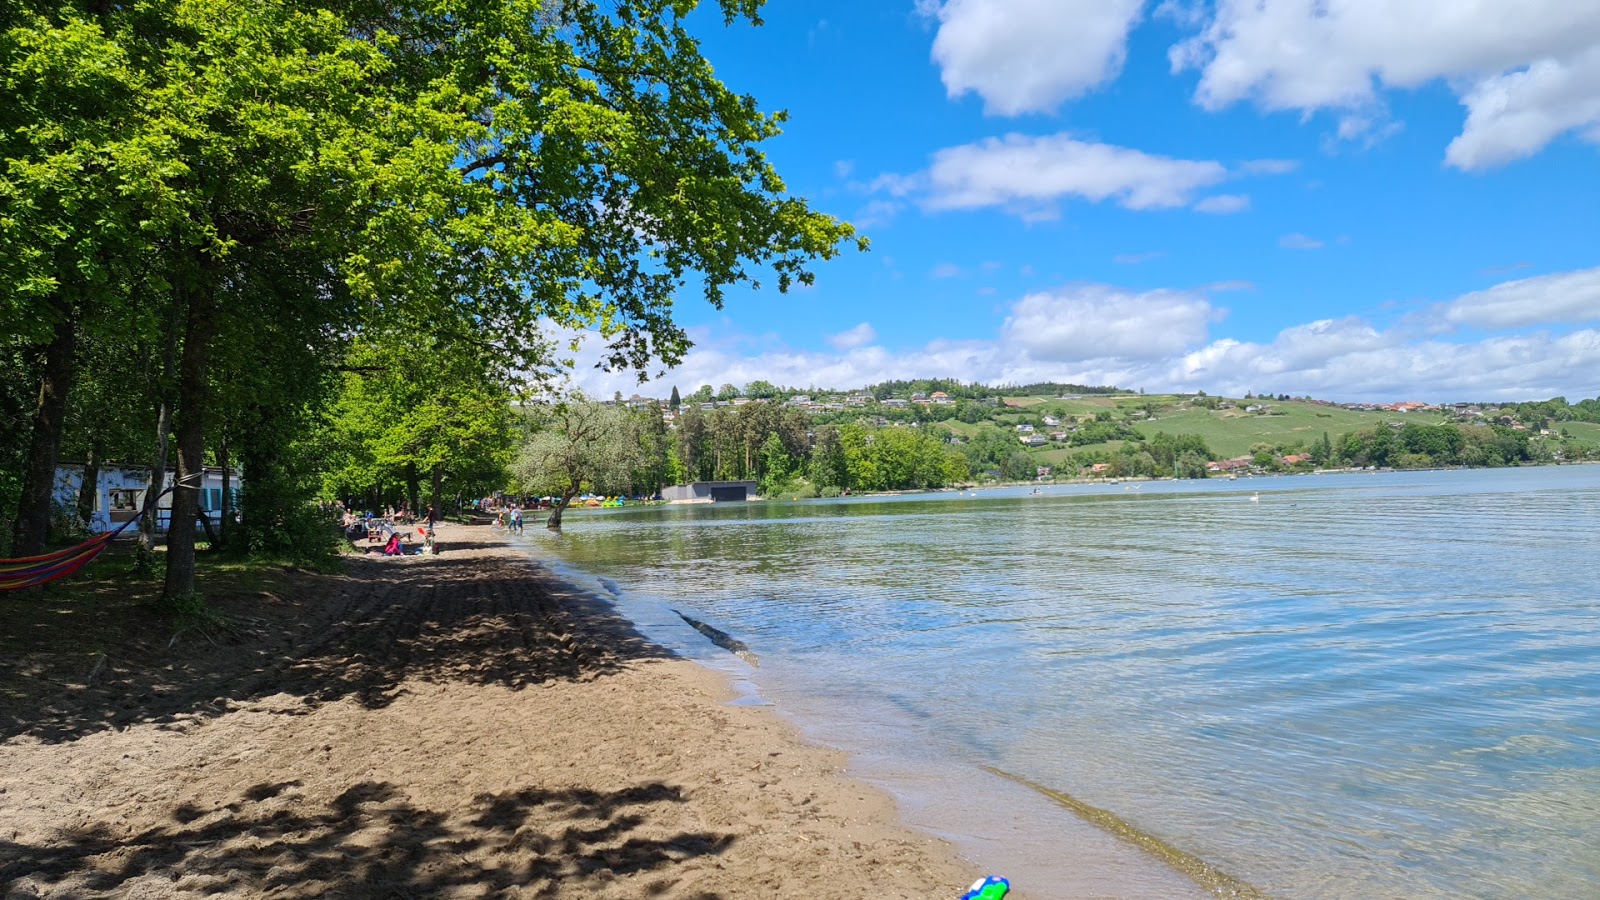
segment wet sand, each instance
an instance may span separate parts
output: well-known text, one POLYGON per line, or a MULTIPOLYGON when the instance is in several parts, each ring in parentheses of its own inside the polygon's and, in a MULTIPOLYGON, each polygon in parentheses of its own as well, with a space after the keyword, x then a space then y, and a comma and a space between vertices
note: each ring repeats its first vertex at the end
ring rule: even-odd
MULTIPOLYGON (((445 526, 439 558, 351 559, 343 576, 288 572, 274 590, 217 599, 217 606, 246 623, 246 633, 226 640, 190 635, 175 642, 126 616, 93 654, 23 647, 0 662, 0 898, 310 897, 857 898, 954 898, 978 874, 945 844, 902 825, 886 795, 841 775, 842 756, 805 744, 767 709, 730 706, 727 679, 655 647, 609 609, 547 574, 477 527, 445 526)), ((36 628, 84 628, 100 620, 66 611, 36 628)))

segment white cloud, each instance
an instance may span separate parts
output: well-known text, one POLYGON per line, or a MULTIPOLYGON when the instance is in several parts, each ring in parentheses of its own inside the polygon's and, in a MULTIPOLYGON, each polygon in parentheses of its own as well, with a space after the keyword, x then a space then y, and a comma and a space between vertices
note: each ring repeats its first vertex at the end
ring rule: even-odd
POLYGON ((931 272, 931 276, 938 279, 942 279, 958 277, 962 275, 963 271, 961 267, 953 263, 946 262, 937 264, 931 272))
POLYGON ((893 173, 886 173, 876 177, 865 187, 869 192, 876 193, 883 192, 895 197, 904 197, 916 190, 919 186, 919 181, 916 176, 905 176, 893 173))
POLYGON ((853 173, 855 169, 855 164, 853 160, 837 160, 834 164, 834 169, 836 177, 843 179, 849 178, 853 173))
POLYGON ((1562 336, 1496 337, 1479 342, 1407 341, 1352 320, 1344 323, 1318 323, 1284 331, 1272 343, 1260 344, 1224 339, 1174 362, 1159 385, 1170 387, 1193 387, 1235 395, 1251 389, 1340 399, 1384 399, 1487 400, 1542 399, 1557 395, 1579 396, 1597 389, 1593 377, 1582 374, 1600 369, 1600 331, 1586 330, 1562 336), (1306 333, 1321 326, 1325 334, 1306 333))
POLYGON ((1221 194, 1204 198, 1195 204, 1193 208, 1198 212, 1216 214, 1230 214, 1244 211, 1250 207, 1250 200, 1248 195, 1238 194, 1221 194))
POLYGON ((949 96, 954 99, 973 91, 983 98, 988 113, 1002 115, 1052 111, 1060 104, 1116 77, 1124 63, 1128 33, 1139 17, 1144 0, 946 0, 941 4, 919 0, 918 10, 939 20, 931 58, 938 64, 949 96))
POLYGON ((851 219, 852 223, 857 227, 863 229, 890 224, 904 207, 902 202, 891 200, 879 200, 875 199, 864 205, 851 219))
MULTIPOLYGON (((1492 336, 1480 341, 1459 343, 1378 328, 1356 317, 1290 326, 1265 343, 1205 335, 1218 315, 1195 296, 1167 291, 1138 294, 1098 284, 1028 297, 1014 304, 1005 326, 992 340, 938 340, 902 351, 892 351, 870 342, 818 352, 793 350, 771 336, 759 340, 691 328, 696 344, 680 367, 642 388, 627 373, 604 373, 590 367, 598 357, 597 340, 580 352, 574 380, 593 396, 609 396, 617 390, 665 397, 673 384, 690 391, 701 384, 745 383, 758 379, 799 387, 848 388, 896 378, 949 377, 988 383, 1055 381, 1242 395, 1248 390, 1306 394, 1330 399, 1510 400, 1600 394, 1600 330, 1589 328, 1562 335, 1492 336), (1043 337, 1028 330, 1033 327, 1059 329, 1043 337), (1151 352, 1150 341, 1160 342, 1160 353, 1151 352)), ((834 337, 865 334, 866 323, 834 337)))
POLYGON ((1578 130, 1590 143, 1600 143, 1600 44, 1569 61, 1541 59, 1526 68, 1482 80, 1461 99, 1469 114, 1463 132, 1446 149, 1446 162, 1463 170, 1481 170, 1531 156, 1562 134, 1578 130))
POLYGON ((1136 295, 1111 286, 1088 284, 1056 291, 1029 294, 1017 303, 1001 329, 1002 341, 1025 351, 1031 359, 1039 361, 1066 361, 1098 358, 1151 359, 1182 352, 1205 341, 1209 324, 1218 314, 1203 296, 1175 291, 1156 291, 1136 295))
POLYGON ((1180 28, 1198 28, 1205 20, 1204 4, 1196 0, 1187 3, 1176 0, 1163 0, 1154 11, 1153 18, 1169 21, 1180 28))
POLYGON ((839 350, 850 350, 868 345, 875 341, 877 336, 875 329, 869 323, 863 322, 851 329, 828 337, 828 343, 839 350))
POLYGON ((1174 159, 1127 148, 1076 140, 1065 134, 1041 137, 1014 134, 937 151, 927 172, 912 179, 885 176, 878 181, 892 193, 914 182, 926 188, 925 205, 933 209, 973 209, 996 206, 1030 218, 1053 217, 1057 201, 1068 196, 1097 202, 1112 200, 1134 211, 1187 206, 1197 191, 1226 179, 1228 171, 1218 162, 1174 159))
POLYGON ((1289 249, 1308 250, 1321 249, 1324 245, 1324 241, 1298 233, 1291 233, 1281 237, 1278 242, 1280 247, 1289 249))
POLYGON ((1600 4, 1573 0, 1410 0, 1400 3, 1384 0, 1222 0, 1196 35, 1171 49, 1173 69, 1201 69, 1195 100, 1213 111, 1247 99, 1268 110, 1341 110, 1340 135, 1348 139, 1378 140, 1392 131, 1381 92, 1385 89, 1412 89, 1437 80, 1449 83, 1469 109, 1468 127, 1452 146, 1448 162, 1463 168, 1484 168, 1536 152, 1557 135, 1576 130, 1592 138, 1600 122, 1600 79, 1593 75, 1600 34, 1600 4))
POLYGON ((1579 323, 1600 321, 1600 268, 1587 269, 1504 282, 1482 291, 1467 294, 1445 305, 1441 312, 1443 319, 1452 325, 1486 329, 1506 329, 1538 324, 1579 323))

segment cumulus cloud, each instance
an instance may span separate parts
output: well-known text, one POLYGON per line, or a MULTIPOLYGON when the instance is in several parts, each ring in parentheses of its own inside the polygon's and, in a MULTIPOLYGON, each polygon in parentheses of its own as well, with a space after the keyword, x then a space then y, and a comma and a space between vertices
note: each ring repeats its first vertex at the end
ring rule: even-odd
POLYGON ((1219 214, 1230 214, 1247 210, 1250 206, 1250 200, 1248 195, 1238 194, 1221 194, 1204 198, 1194 205, 1195 211, 1204 213, 1219 214))
POLYGON ((929 170, 915 177, 880 177, 879 185, 890 192, 905 191, 913 184, 924 191, 924 206, 942 211, 998 207, 1031 218, 1054 216, 1057 202, 1070 196, 1097 202, 1111 200, 1128 209, 1140 210, 1180 207, 1191 203, 1196 192, 1226 179, 1228 171, 1218 162, 1175 159, 1111 145, 1081 141, 1064 134, 1037 137, 1016 134, 949 148, 935 152, 929 170))
POLYGON ((875 329, 869 323, 863 322, 853 328, 829 337, 828 342, 838 350, 849 350, 868 345, 875 341, 877 336, 875 329))
POLYGON ((680 367, 642 388, 627 373, 605 373, 590 367, 598 357, 598 340, 580 350, 574 380, 592 395, 609 397, 614 390, 665 396, 673 384, 690 390, 701 384, 745 383, 758 379, 802 387, 849 388, 900 377, 949 377, 989 383, 1059 381, 1239 395, 1250 389, 1310 395, 1332 399, 1523 399, 1596 394, 1595 372, 1600 372, 1600 330, 1591 327, 1565 334, 1493 335, 1478 341, 1456 342, 1379 328, 1360 318, 1321 320, 1288 327, 1266 342, 1207 335, 1220 316, 1201 296, 1173 291, 1137 293, 1105 285, 1087 285, 1023 297, 993 339, 936 341, 896 352, 878 345, 866 322, 835 337, 832 351, 797 351, 777 341, 691 329, 696 344, 680 367))
POLYGON ((1105 285, 1088 284, 1056 291, 1029 294, 1017 303, 1001 329, 1003 341, 1026 352, 1031 359, 1042 361, 1068 361, 1098 358, 1151 359, 1176 354, 1203 342, 1217 313, 1203 296, 1177 291, 1158 291, 1136 294, 1105 285))
POLYGON ((1600 321, 1600 267, 1504 282, 1482 291, 1467 294, 1445 305, 1440 312, 1444 320, 1452 325, 1490 330, 1517 328, 1531 325, 1580 323, 1600 321))
POLYGON ((1441 79, 1452 86, 1468 108, 1468 125, 1450 149, 1446 161, 1465 169, 1485 168, 1534 153, 1560 134, 1575 131, 1593 140, 1600 125, 1600 79, 1594 75, 1600 39, 1600 4, 1567 0, 1409 0, 1405 3, 1377 0, 1219 0, 1197 34, 1171 49, 1173 70, 1200 69, 1195 101, 1211 111, 1249 100, 1268 110, 1341 110, 1340 136, 1371 141, 1390 132, 1382 89, 1410 89, 1441 79))
POLYGON ((1511 400, 1580 395, 1595 388, 1592 380, 1586 382, 1579 373, 1594 371, 1600 364, 1600 331, 1584 330, 1561 336, 1494 337, 1479 342, 1409 341, 1354 323, 1320 323, 1287 330, 1265 345, 1224 338, 1173 363, 1162 382, 1170 386, 1195 386, 1231 394, 1263 389, 1332 398, 1410 398, 1511 400), (1306 327, 1326 326, 1326 335, 1304 334, 1306 327))
POLYGON ((1524 68, 1479 81, 1461 100, 1469 113, 1463 131, 1446 149, 1446 162, 1463 170, 1481 170, 1531 156, 1562 134, 1576 131, 1591 143, 1600 143, 1600 44, 1568 61, 1542 59, 1524 68))
POLYGON ((940 23, 931 51, 951 99, 973 92, 983 98, 987 113, 1009 116, 1032 112, 1049 112, 1064 102, 1116 77, 1125 61, 1127 35, 1139 17, 1144 0, 947 0, 941 3, 922 0, 917 8, 940 23))

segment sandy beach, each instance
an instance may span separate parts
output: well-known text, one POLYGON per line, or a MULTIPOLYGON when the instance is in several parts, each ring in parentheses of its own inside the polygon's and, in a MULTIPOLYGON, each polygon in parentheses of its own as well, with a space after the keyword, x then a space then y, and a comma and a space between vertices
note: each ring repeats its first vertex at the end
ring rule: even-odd
POLYGON ((232 640, 168 636, 129 625, 121 641, 92 657, 20 652, 0 661, 9 688, 0 700, 0 898, 213 897, 955 898, 978 874, 940 841, 902 826, 887 796, 841 775, 841 755, 805 744, 767 709, 731 706, 724 677, 661 651, 608 609, 547 574, 477 526, 444 526, 438 558, 351 559, 342 576, 289 572, 278 590, 216 600, 249 629, 232 640))

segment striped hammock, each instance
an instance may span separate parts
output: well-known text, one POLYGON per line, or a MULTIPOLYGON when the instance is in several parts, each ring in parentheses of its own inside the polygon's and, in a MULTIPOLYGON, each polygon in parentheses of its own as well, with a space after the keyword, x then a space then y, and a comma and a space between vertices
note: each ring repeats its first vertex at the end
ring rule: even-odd
POLYGON ((15 590, 38 586, 75 574, 100 555, 121 532, 139 520, 142 511, 116 529, 102 534, 72 547, 46 554, 15 559, 0 559, 0 591, 15 590))

